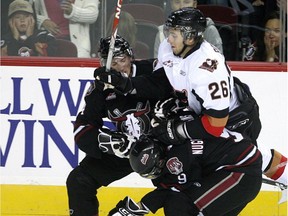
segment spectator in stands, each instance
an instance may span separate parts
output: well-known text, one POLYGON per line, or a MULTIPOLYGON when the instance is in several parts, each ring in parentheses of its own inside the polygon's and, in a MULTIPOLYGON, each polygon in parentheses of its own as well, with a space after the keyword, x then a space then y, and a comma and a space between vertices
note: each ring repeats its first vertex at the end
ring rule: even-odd
MULTIPOLYGON (((264 31, 263 31, 261 36, 253 44, 249 46, 245 55, 245 60, 259 61, 274 62, 278 62, 279 60, 279 54, 280 46, 282 41, 286 41, 284 45, 283 49, 286 50, 287 45, 287 27, 285 27, 285 34, 282 34, 286 37, 281 39, 281 26, 280 16, 278 11, 272 11, 264 20, 264 31)), ((285 50, 284 54, 283 58, 287 63, 287 52, 285 50)))
MULTIPOLYGON (((125 38, 133 49, 135 59, 145 59, 149 58, 149 47, 145 43, 138 41, 137 40, 137 26, 136 26, 134 17, 129 13, 125 11, 121 11, 120 16, 120 21, 118 27, 117 34, 121 35, 121 37, 125 38)), ((106 35, 110 36, 112 32, 112 27, 115 14, 116 13, 113 13, 110 18, 107 27, 107 33, 106 35)))
MULTIPOLYGON (((221 53, 223 53, 222 40, 218 31, 212 19, 208 17, 206 18, 207 20, 206 25, 207 25, 206 29, 204 33, 204 39, 219 49, 221 53)), ((197 0, 170 0, 170 2, 171 10, 174 11, 184 7, 192 7, 197 8, 197 0)), ((158 47, 165 37, 164 34, 163 25, 162 25, 160 26, 159 27, 159 33, 156 37, 155 39, 154 52, 154 57, 157 57, 158 53, 158 47)))
MULTIPOLYGON (((4 2, 4 0, 0 2, 1 4, 1 37, 6 34, 9 30, 8 19, 8 10, 10 3, 11 3, 15 0, 5 0, 4 2)), ((26 1, 31 3, 32 5, 33 1, 34 0, 26 0, 26 1)))
POLYGON ((8 19, 9 31, 2 37, 1 42, 1 55, 16 56, 52 56, 55 52, 55 46, 53 46, 55 39, 51 34, 46 31, 37 31, 35 28, 35 20, 33 15, 34 13, 32 6, 28 1, 20 0, 15 0, 9 5, 8 12, 8 19))
MULTIPOLYGON (((129 13, 125 11, 121 11, 120 15, 120 19, 118 27, 117 34, 122 35, 120 36, 124 38, 127 40, 131 47, 135 47, 136 39, 137 28, 135 24, 135 20, 133 16, 129 13)), ((112 32, 112 27, 115 15, 115 13, 113 13, 109 19, 107 26, 107 36, 110 36, 112 32)))
POLYGON ((249 29, 249 38, 253 41, 257 40, 262 34, 262 30, 259 28, 263 27, 262 21, 263 23, 263 17, 264 17, 271 13, 271 12, 279 9, 277 5, 280 1, 276 2, 276 0, 272 1, 264 0, 249 0, 249 3, 252 5, 253 11, 249 12, 249 17, 248 15, 249 21, 249 23, 246 23, 250 26, 249 29))
POLYGON ((54 35, 58 39, 64 39, 72 41, 77 47, 78 53, 78 57, 90 58, 91 47, 90 34, 89 35, 90 24, 94 23, 97 20, 99 11, 99 0, 61 0, 63 1, 55 0, 34 0, 35 7, 37 18, 37 22, 38 28, 46 29, 54 35))

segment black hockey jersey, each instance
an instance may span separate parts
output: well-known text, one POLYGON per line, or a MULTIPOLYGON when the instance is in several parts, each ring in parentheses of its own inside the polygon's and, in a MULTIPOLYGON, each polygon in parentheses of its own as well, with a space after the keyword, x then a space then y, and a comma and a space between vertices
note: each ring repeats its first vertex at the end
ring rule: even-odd
MULTIPOLYGON (((99 133, 99 129, 103 127, 103 121, 106 117, 112 122, 117 131, 124 132, 135 137, 139 137, 142 134, 146 134, 150 131, 151 112, 152 112, 156 101, 143 99, 129 95, 126 96, 115 93, 112 89, 107 89, 103 91, 98 90, 95 83, 93 82, 84 99, 86 104, 84 110, 79 113, 76 119, 74 130, 74 135, 75 141, 79 148, 90 156, 100 158, 102 153, 98 146, 98 142, 97 138, 99 133)), ((153 68, 153 59, 147 60, 135 61, 132 66, 133 70, 133 76, 146 75, 152 74, 153 68)))
MULTIPOLYGON (((255 145, 252 144, 250 140, 243 139, 238 141, 231 138, 228 139, 220 138, 219 139, 202 141, 203 140, 192 140, 182 145, 176 145, 170 148, 167 152, 166 162, 160 177, 152 180, 153 183, 156 187, 156 189, 145 195, 141 200, 153 213, 164 205, 166 199, 170 191, 187 193, 187 191, 191 191, 195 187, 201 187, 202 182, 213 173, 222 173, 217 171, 244 173, 250 176, 257 177, 262 176, 261 166, 262 164, 262 159, 261 154, 255 145)), ((206 192, 204 187, 203 194, 206 192)))

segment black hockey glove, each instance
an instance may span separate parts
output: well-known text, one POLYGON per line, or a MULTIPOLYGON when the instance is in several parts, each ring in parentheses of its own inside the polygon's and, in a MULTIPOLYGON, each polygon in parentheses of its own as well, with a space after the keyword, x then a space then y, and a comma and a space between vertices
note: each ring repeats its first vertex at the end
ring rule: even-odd
POLYGON ((184 122, 180 120, 176 119, 160 120, 155 118, 151 120, 152 130, 152 135, 157 139, 167 145, 178 145, 183 143, 188 138, 183 132, 183 128, 184 122))
POLYGON ((144 215, 149 213, 149 210, 143 205, 142 204, 142 208, 129 197, 127 196, 122 200, 117 203, 116 207, 109 212, 108 216, 144 216, 144 215))
POLYGON ((113 154, 121 158, 128 158, 131 147, 134 142, 136 142, 136 138, 132 136, 127 135, 123 133, 111 131, 107 129, 101 129, 99 134, 98 137, 99 148, 104 152, 109 154, 113 154))
POLYGON ((96 79, 104 83, 105 83, 104 91, 106 89, 114 89, 115 91, 116 92, 124 95, 129 93, 133 90, 132 83, 129 77, 124 73, 119 72, 112 69, 109 70, 111 71, 106 71, 106 67, 99 67, 101 68, 97 68, 94 72, 94 75, 95 79, 96 79))
POLYGON ((159 119, 166 119, 174 115, 179 111, 185 109, 187 106, 187 102, 184 102, 182 101, 176 97, 172 97, 164 99, 158 101, 155 106, 154 111, 154 116, 159 119))

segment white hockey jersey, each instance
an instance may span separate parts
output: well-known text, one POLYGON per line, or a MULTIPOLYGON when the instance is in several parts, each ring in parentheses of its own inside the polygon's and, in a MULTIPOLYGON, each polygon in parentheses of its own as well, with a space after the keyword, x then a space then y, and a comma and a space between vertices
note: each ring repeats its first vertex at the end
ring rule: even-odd
POLYGON ((166 74, 171 84, 176 91, 185 93, 188 99, 189 107, 198 114, 202 113, 206 113, 211 116, 218 118, 225 117, 229 112, 238 106, 237 98, 235 93, 233 80, 229 67, 226 65, 224 56, 212 45, 204 40, 200 47, 185 58, 181 58, 174 55, 170 45, 166 38, 159 47, 158 60, 155 70, 163 66, 166 74))

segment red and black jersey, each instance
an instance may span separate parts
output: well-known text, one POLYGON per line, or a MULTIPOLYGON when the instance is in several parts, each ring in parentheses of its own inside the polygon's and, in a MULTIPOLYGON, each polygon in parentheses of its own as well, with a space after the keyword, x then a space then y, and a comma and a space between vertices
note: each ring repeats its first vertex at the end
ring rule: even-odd
MULTIPOLYGON (((86 104, 84 110, 79 113, 76 119, 74 129, 75 141, 79 148, 90 156, 99 157, 101 156, 101 151, 98 147, 98 142, 97 138, 99 133, 99 129, 103 128, 105 118, 109 119, 113 124, 115 130, 122 132, 138 137, 142 134, 147 134, 150 130, 151 113, 156 101, 144 99, 130 95, 125 96, 116 93, 111 89, 101 90, 97 89, 96 83, 92 83, 91 87, 86 94, 85 99, 86 104)), ((148 75, 152 73, 153 69, 153 60, 142 60, 133 62, 132 66, 133 72, 133 76, 148 75)))
MULTIPOLYGON (((140 201, 154 213, 160 208, 168 204, 171 196, 176 193, 183 193, 192 200, 188 205, 177 203, 185 208, 191 207, 193 203, 200 209, 197 203, 200 200, 203 205, 209 209, 207 211, 213 211, 222 201, 231 199, 235 197, 239 199, 236 192, 231 194, 231 190, 240 191, 248 193, 240 198, 246 202, 247 197, 256 192, 245 188, 248 184, 251 186, 255 184, 255 188, 260 189, 262 174, 261 168, 262 162, 261 154, 255 145, 251 144, 250 140, 243 139, 239 141, 235 138, 219 138, 217 140, 207 140, 204 142, 201 140, 195 140, 187 141, 185 144, 172 146, 167 152, 166 162, 160 177, 152 180, 153 184, 157 187, 155 190, 145 195, 140 201)), ((175 216, 177 212, 177 208, 175 208, 175 216)))
POLYGON ((222 138, 211 140, 205 140, 205 141, 197 139, 186 141, 186 144, 172 146, 167 152, 166 163, 161 176, 156 179, 152 180, 153 183, 156 187, 181 191, 187 188, 196 182, 208 175, 219 170, 226 170, 230 172, 236 172, 245 173, 254 176, 261 176, 261 171, 259 168, 262 162, 261 158, 261 154, 255 145, 252 144, 250 140, 242 139, 241 134, 236 138, 231 137, 226 139, 222 138))

